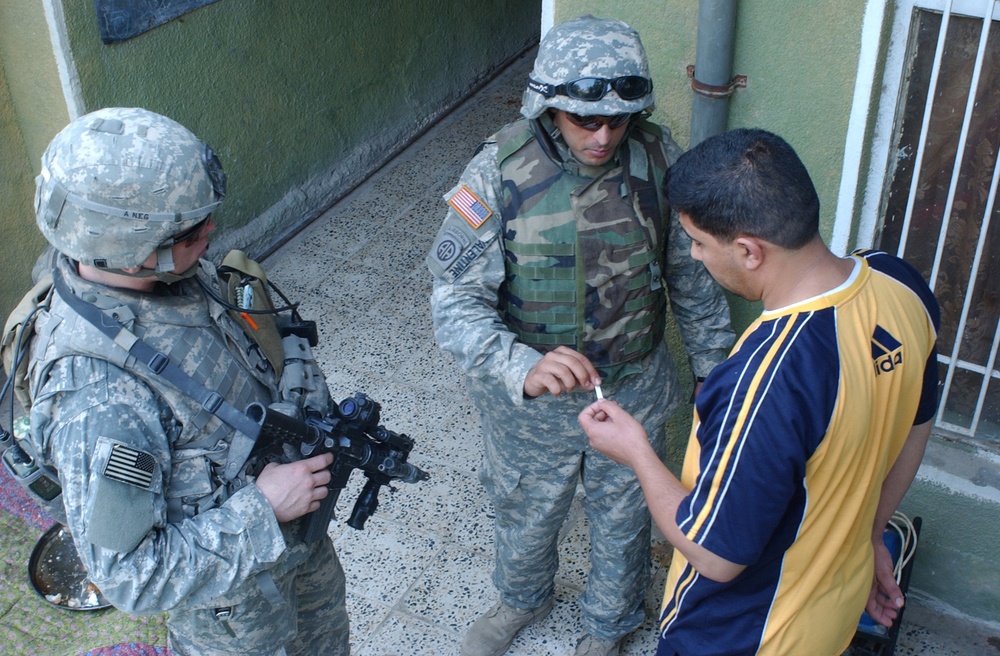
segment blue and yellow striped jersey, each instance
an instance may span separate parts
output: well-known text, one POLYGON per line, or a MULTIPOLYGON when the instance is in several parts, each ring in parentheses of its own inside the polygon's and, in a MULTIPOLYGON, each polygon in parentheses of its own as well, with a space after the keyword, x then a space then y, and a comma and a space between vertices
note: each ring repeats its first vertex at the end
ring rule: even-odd
POLYGON ((850 278, 837 289, 789 307, 763 313, 741 338, 729 359, 710 373, 699 394, 681 482, 690 490, 675 518, 686 536, 719 556, 747 567, 734 581, 719 583, 700 576, 677 550, 669 572, 661 617, 660 653, 706 656, 726 654, 835 655, 847 648, 865 604, 872 580, 872 525, 882 483, 913 425, 932 419, 936 404, 937 370, 935 344, 939 316, 936 300, 918 273, 903 260, 874 250, 855 253, 856 266, 850 278))

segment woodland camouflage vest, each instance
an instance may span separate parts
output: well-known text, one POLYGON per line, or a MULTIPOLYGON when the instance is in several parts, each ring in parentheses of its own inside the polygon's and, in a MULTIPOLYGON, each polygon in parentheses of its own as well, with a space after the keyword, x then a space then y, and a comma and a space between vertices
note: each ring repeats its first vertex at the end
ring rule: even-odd
POLYGON ((640 122, 618 152, 622 164, 593 179, 572 174, 548 156, 531 132, 528 121, 521 120, 498 133, 498 156, 503 182, 502 233, 505 251, 506 279, 500 291, 499 311, 505 323, 522 341, 544 353, 566 344, 587 356, 606 375, 607 368, 644 358, 659 343, 664 332, 665 298, 660 276, 665 250, 664 216, 669 210, 659 188, 668 165, 658 127, 640 122))

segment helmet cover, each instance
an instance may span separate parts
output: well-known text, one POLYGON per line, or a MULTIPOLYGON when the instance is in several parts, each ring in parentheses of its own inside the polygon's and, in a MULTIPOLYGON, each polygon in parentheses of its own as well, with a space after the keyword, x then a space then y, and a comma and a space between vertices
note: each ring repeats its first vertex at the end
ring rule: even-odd
POLYGON ((75 119, 54 137, 42 157, 40 174, 36 179, 35 209, 38 227, 53 247, 76 261, 102 269, 117 270, 141 266, 163 243, 203 221, 221 202, 225 194, 225 175, 215 154, 188 129, 166 117, 141 108, 105 108, 75 119))
MULTIPOLYGON (((553 26, 542 38, 531 75, 532 82, 550 85, 560 85, 584 78, 600 78, 611 80, 626 76, 639 76, 651 81, 647 58, 637 32, 622 21, 585 15, 553 26)), ((554 95, 548 98, 529 84, 523 93, 521 114, 530 119, 538 118, 548 107, 586 116, 626 114, 637 113, 651 108, 655 102, 652 87, 646 95, 634 100, 624 100, 613 90, 608 90, 602 99, 592 101, 580 100, 564 95, 554 95)))

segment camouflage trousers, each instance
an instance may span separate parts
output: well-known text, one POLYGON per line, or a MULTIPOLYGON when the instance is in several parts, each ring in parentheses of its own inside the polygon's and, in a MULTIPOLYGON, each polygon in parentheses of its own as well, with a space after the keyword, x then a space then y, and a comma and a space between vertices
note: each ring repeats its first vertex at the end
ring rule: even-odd
POLYGON ((174 656, 233 656, 238 655, 273 656, 349 656, 349 621, 346 609, 346 584, 344 572, 331 541, 325 538, 312 545, 296 543, 282 561, 281 569, 273 574, 273 581, 286 603, 276 606, 269 602, 256 580, 248 580, 237 593, 215 601, 208 607, 172 611, 168 618, 169 646, 174 656))
MULTIPOLYGON (((558 566, 558 537, 580 481, 585 493, 584 507, 590 530, 590 572, 579 602, 584 631, 601 639, 616 640, 637 628, 644 619, 644 597, 650 581, 650 518, 640 486, 632 470, 616 463, 592 449, 576 418, 581 410, 595 399, 593 392, 573 392, 556 397, 548 395, 529 400, 521 407, 514 406, 501 386, 469 378, 469 391, 481 415, 484 434, 484 458, 480 478, 493 504, 496 516, 494 581, 504 604, 523 609, 538 607, 554 594, 554 579, 558 566)), ((667 348, 663 343, 648 358, 645 370, 601 389, 605 395, 619 403, 643 424, 657 453, 663 457, 665 447, 664 422, 679 403, 676 373, 667 348)))

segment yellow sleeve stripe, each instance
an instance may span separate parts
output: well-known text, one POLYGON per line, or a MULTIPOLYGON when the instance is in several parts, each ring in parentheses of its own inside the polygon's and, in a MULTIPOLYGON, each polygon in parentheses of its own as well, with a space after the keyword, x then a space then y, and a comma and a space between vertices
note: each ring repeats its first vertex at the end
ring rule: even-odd
MULTIPOLYGON (((796 329, 800 314, 790 315, 778 338, 770 341, 770 346, 763 360, 756 367, 735 421, 717 465, 706 499, 694 522, 684 535, 693 541, 715 510, 715 503, 721 492, 728 482, 729 474, 729 465, 735 451, 741 446, 744 432, 752 426, 760 398, 766 393, 766 389, 761 389, 762 381, 771 374, 773 363, 781 357, 789 343, 789 335, 796 329)), ((741 381, 736 389, 744 388, 741 381)), ((728 419, 722 426, 731 425, 728 419)))
POLYGON ((683 570, 682 577, 674 587, 672 599, 668 598, 671 593, 669 585, 665 590, 665 595, 662 608, 666 609, 669 604, 670 610, 661 616, 660 627, 660 631, 661 635, 676 616, 687 590, 691 588, 698 573, 690 564, 687 564, 683 570))

